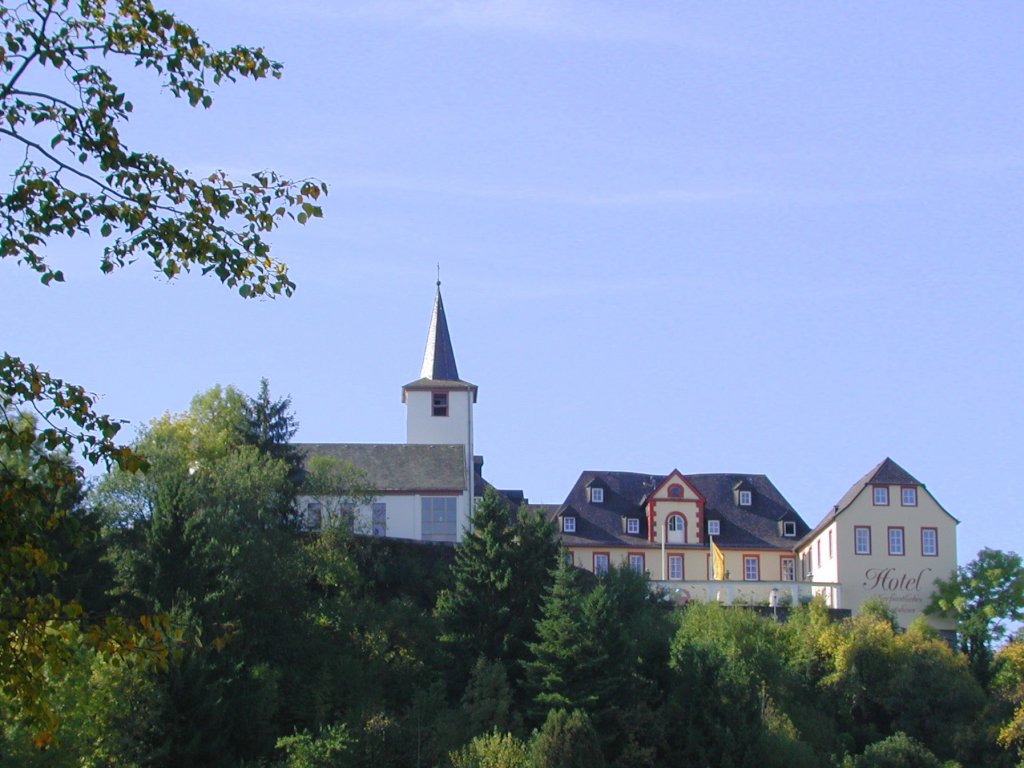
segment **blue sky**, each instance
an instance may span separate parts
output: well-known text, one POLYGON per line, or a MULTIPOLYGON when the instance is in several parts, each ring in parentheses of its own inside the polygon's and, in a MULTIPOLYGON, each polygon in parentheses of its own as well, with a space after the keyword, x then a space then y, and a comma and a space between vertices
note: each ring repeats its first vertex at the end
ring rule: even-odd
POLYGON ((3 263, 5 348, 101 395, 101 407, 136 424, 186 407, 193 394, 220 382, 254 392, 264 375, 277 395, 291 394, 304 441, 399 442, 405 438, 400 386, 418 376, 438 262, 460 374, 480 387, 475 436, 491 482, 524 490, 534 502, 560 502, 582 469, 766 473, 812 526, 874 464, 889 455, 913 474, 960 520, 960 561, 987 545, 1024 552, 1017 486, 1022 468, 1024 272, 1024 5, 1017 3, 764 3, 452 2, 278 2, 210 0, 169 5, 217 45, 259 44, 286 66, 283 80, 225 86, 205 113, 173 100, 144 72, 127 77, 136 111, 126 137, 200 173, 219 167, 240 174, 270 167, 293 177, 319 177, 331 186, 322 223, 279 230, 272 243, 300 287, 292 300, 247 302, 198 275, 166 284, 141 263, 107 278, 98 273, 99 240, 77 240, 54 246, 69 283, 44 289, 28 271, 3 263))

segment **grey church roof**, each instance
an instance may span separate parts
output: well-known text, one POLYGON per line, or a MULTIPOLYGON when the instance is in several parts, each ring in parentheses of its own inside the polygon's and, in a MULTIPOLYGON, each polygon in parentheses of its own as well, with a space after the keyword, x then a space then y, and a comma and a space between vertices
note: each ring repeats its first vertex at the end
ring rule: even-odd
POLYGON ((459 445, 387 444, 322 443, 318 444, 296 444, 297 448, 306 456, 325 455, 349 462, 366 473, 369 484, 378 492, 463 491, 466 487, 465 448, 459 445))
POLYGON ((446 318, 441 293, 439 280, 429 328, 426 347, 420 373, 420 378, 436 381, 453 382, 460 381, 446 318))
MULTIPOLYGON (((705 499, 705 519, 719 519, 721 532, 715 542, 726 548, 779 549, 791 550, 796 542, 808 532, 809 527, 765 475, 729 474, 682 475, 705 499), (738 506, 733 492, 736 484, 752 491, 752 504, 748 507, 738 506), (782 535, 782 520, 796 523, 796 537, 786 537, 782 535)), ((563 504, 548 517, 576 515, 576 534, 561 533, 562 542, 570 546, 624 546, 640 548, 661 546, 647 541, 646 502, 650 494, 670 476, 613 471, 587 471, 582 473, 563 504), (600 485, 604 490, 604 502, 595 504, 590 502, 587 488, 600 485), (640 528, 639 534, 627 534, 625 521, 629 518, 639 518, 640 528)), ((688 545, 705 549, 707 545, 688 545)))

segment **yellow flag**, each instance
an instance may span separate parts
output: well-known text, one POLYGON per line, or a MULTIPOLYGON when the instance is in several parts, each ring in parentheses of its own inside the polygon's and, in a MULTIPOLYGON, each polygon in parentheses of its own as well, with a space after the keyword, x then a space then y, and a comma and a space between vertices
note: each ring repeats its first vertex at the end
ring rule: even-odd
POLYGON ((725 556, 721 549, 717 546, 712 538, 710 542, 712 557, 712 576, 713 580, 721 581, 725 579, 725 556))

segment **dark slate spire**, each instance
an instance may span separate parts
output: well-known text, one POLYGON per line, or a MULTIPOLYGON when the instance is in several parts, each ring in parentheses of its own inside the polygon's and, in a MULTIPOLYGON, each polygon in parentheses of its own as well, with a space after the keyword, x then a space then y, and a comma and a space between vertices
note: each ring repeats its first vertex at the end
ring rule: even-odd
POLYGON ((440 288, 440 280, 437 281, 437 289, 420 376, 423 379, 442 381, 460 381, 459 377, 443 305, 440 288))

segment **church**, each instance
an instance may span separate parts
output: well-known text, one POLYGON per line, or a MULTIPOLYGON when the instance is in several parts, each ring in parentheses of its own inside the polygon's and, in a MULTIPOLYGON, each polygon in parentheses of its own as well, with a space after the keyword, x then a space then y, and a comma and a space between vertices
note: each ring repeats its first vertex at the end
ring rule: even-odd
MULTIPOLYGON (((675 601, 713 600, 729 604, 795 605, 820 595, 830 607, 857 611, 866 599, 879 598, 888 605, 904 628, 925 611, 937 580, 949 578, 957 566, 956 521, 917 479, 888 457, 857 481, 815 527, 811 528, 766 475, 743 473, 686 474, 674 469, 662 475, 625 471, 583 471, 563 502, 534 507, 548 518, 574 566, 599 574, 614 566, 631 568, 647 576, 675 601)), ((357 533, 430 542, 458 543, 468 529, 473 504, 488 485, 481 475, 483 460, 473 450, 473 410, 479 392, 476 385, 460 379, 438 280, 419 378, 401 387, 407 427, 404 444, 298 444, 306 457, 329 456, 360 469, 372 490, 373 501, 354 505, 353 527, 357 533)), ((323 524, 321 503, 310 497, 299 498, 300 512, 311 528, 323 524)), ((525 502, 522 491, 498 491, 517 509, 525 502)), ((929 617, 936 630, 952 630, 951 621, 929 617)))
MULTIPOLYGON (((354 512, 353 529, 359 533, 431 542, 458 542, 468 528, 473 502, 489 486, 481 474, 483 458, 473 453, 473 409, 477 399, 477 386, 460 379, 438 280, 419 378, 402 386, 402 401, 406 409, 406 442, 402 444, 362 444, 340 443, 297 444, 306 457, 327 456, 349 463, 364 473, 366 484, 375 491, 371 504, 360 504, 354 512)), ((299 497, 300 512, 309 527, 321 525, 321 502, 309 497, 299 497)), ((516 507, 523 501, 522 491, 499 491, 516 507)))

